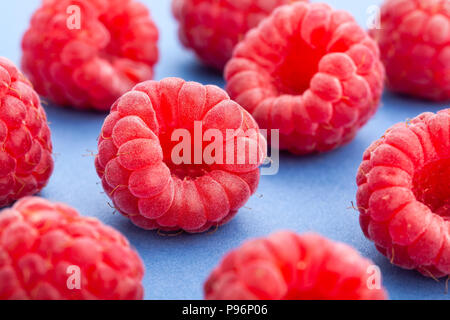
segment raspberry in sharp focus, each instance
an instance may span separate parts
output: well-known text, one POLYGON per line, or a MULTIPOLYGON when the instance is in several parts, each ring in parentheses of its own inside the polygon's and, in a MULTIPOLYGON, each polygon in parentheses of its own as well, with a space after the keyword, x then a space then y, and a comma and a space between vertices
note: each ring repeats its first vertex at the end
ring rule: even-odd
POLYGON ((325 238, 315 234, 298 235, 290 232, 280 232, 265 238, 247 242, 241 247, 228 253, 217 268, 212 273, 204 286, 205 299, 234 300, 378 300, 387 299, 387 294, 381 286, 381 274, 377 274, 378 279, 372 278, 375 269, 372 262, 360 256, 357 251, 345 244, 333 242, 325 238))
POLYGON ((357 24, 349 14, 343 11, 335 11, 325 4, 296 3, 278 8, 256 28, 247 33, 246 37, 236 48, 232 58, 225 68, 225 76, 227 83, 227 90, 231 97, 251 113, 262 129, 280 129, 280 148, 299 154, 328 151, 352 140, 358 131, 371 117, 377 110, 383 89, 384 69, 380 60, 377 45, 357 24))
POLYGON ((51 136, 45 112, 40 103, 39 97, 23 74, 6 58, 0 57, 0 207, 3 207, 24 196, 36 194, 47 184, 53 170, 52 147, 51 136))
POLYGON ((382 60, 386 68, 388 87, 394 91, 426 99, 441 101, 450 101, 450 0, 442 0, 424 1, 420 0, 387 0, 381 10, 381 28, 373 29, 372 34, 379 44, 382 60))
POLYGON ((98 219, 81 217, 77 211, 63 204, 55 203, 36 197, 28 197, 17 202, 12 209, 5 209, 0 214, 0 300, 9 299, 53 300, 116 299, 143 299, 142 279, 144 272, 144 267, 137 253, 131 249, 128 242, 119 232, 103 224, 98 219))
POLYGON ((450 170, 450 108, 436 113, 425 113, 410 121, 392 126, 381 139, 373 143, 365 153, 357 177, 358 190, 357 197, 361 226, 366 236, 376 244, 378 250, 390 259, 393 264, 408 269, 416 269, 426 276, 437 278, 450 275, 450 186, 449 182, 450 170))
POLYGON ((149 81, 140 84, 120 98, 111 108, 111 112, 104 122, 99 141, 99 151, 95 164, 105 190, 119 211, 130 218, 134 224, 145 229, 158 229, 169 231, 181 229, 193 233, 205 231, 213 226, 221 225, 229 221, 246 202, 255 191, 259 181, 259 166, 264 159, 266 152, 266 144, 254 119, 241 107, 229 98, 225 91, 215 86, 207 86, 174 78, 168 78, 159 82, 149 81), (181 140, 176 135, 184 130, 191 138, 183 152, 187 157, 181 163, 174 153, 181 140), (204 156, 213 139, 218 145, 215 161, 209 162, 204 156), (206 133, 215 131, 224 137, 222 141, 213 138, 206 142, 206 133), (200 139, 204 138, 205 142, 199 141, 195 130, 196 122, 201 124, 200 139), (191 158, 200 152, 200 161, 191 158), (229 130, 234 133, 229 137, 224 133, 229 130))
POLYGON ((66 105, 81 109, 107 110, 115 100, 141 81, 152 79, 154 66, 158 59, 158 51, 157 47, 158 31, 150 17, 147 8, 142 4, 134 0, 47 0, 34 14, 29 28, 23 37, 22 46, 23 50, 22 65, 24 71, 36 88, 37 92, 59 105, 66 105))
POLYGON ((260 21, 269 15, 276 7, 296 1, 308 1, 306 0, 252 0, 248 1, 236 0, 173 0, 172 5, 174 15, 179 22, 179 36, 182 42, 185 46, 194 50, 199 58, 206 64, 215 68, 222 70, 228 60, 231 58, 233 50, 237 43, 243 38, 247 31, 258 25, 260 21))

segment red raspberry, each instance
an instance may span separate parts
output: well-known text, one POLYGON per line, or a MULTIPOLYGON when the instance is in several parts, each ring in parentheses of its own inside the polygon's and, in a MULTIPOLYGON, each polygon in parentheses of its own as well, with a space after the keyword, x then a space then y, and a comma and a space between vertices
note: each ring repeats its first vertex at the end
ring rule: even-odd
POLYGON ((34 14, 29 29, 25 34, 22 43, 23 51, 22 66, 39 93, 59 105, 68 105, 81 109, 107 110, 115 100, 138 83, 153 78, 153 67, 159 58, 157 46, 158 32, 145 6, 133 0, 46 0, 34 14), (77 27, 77 21, 82 23, 77 27))
POLYGON ((176 19, 180 22, 179 31, 179 36, 182 42, 185 46, 194 50, 199 58, 206 64, 215 68, 222 70, 225 65, 232 55, 233 50, 237 43, 243 38, 247 31, 256 26, 277 7, 286 4, 296 1, 309 1, 307 0, 198 0, 173 0, 172 5, 172 10, 176 19))
POLYGON ((0 189, 0 207, 3 207, 24 196, 35 194, 41 190, 47 183, 53 170, 52 147, 50 133, 45 112, 40 103, 38 95, 33 89, 31 84, 17 68, 7 59, 0 56, 0 189))
POLYGON ((142 279, 144 271, 142 263, 136 252, 131 249, 126 239, 118 232, 110 227, 104 225, 96 219, 80 217, 77 211, 63 204, 55 203, 36 197, 29 197, 18 201, 12 209, 5 209, 0 214, 0 299, 62 300, 69 299, 142 299, 143 295, 142 279))
POLYGON ((381 19, 381 28, 372 30, 372 34, 379 44, 382 58, 386 68, 388 85, 394 91, 432 100, 450 100, 450 0, 387 0, 382 8, 381 19))
POLYGON ((450 274, 450 186, 448 180, 450 173, 450 108, 436 113, 425 113, 408 122, 395 125, 379 140, 372 144, 365 153, 357 178, 358 190, 357 197, 361 226, 366 236, 375 243, 379 251, 390 259, 392 263, 407 269, 416 269, 426 276, 437 278, 450 274))
POLYGON ((371 278, 375 274, 372 262, 361 257, 356 250, 344 244, 334 242, 315 234, 298 235, 290 232, 281 232, 266 238, 246 242, 242 247, 228 253, 206 282, 204 288, 206 299, 233 300, 360 300, 385 299, 387 295, 381 286, 381 274, 379 279, 371 278), (380 285, 378 289, 376 284, 380 285))
POLYGON ((335 11, 325 4, 315 4, 297 3, 278 8, 256 28, 249 32, 246 37, 237 47, 225 71, 227 90, 231 97, 250 112, 263 129, 280 129, 280 148, 299 154, 328 151, 352 140, 358 131, 376 111, 381 97, 384 71, 376 44, 357 24, 347 12, 335 11))
POLYGON ((99 141, 99 153, 96 159, 96 167, 104 188, 118 210, 138 226, 147 229, 159 229, 168 231, 181 229, 193 233, 205 231, 214 225, 222 225, 231 219, 255 191, 259 181, 259 166, 263 160, 266 151, 265 140, 259 133, 258 126, 251 116, 235 102, 231 101, 226 93, 216 86, 204 86, 198 83, 188 82, 175 78, 167 78, 160 82, 150 81, 139 84, 134 89, 123 96, 112 106, 110 115, 105 120, 99 141), (179 129, 183 128, 195 138, 195 122, 199 122, 202 126, 201 138, 209 129, 217 129, 220 134, 227 129, 237 130, 234 136, 223 140, 223 165, 218 161, 209 164, 201 158, 199 163, 192 161, 192 157, 200 152, 201 157, 206 151, 205 146, 192 145, 192 141, 187 144, 193 148, 187 160, 180 164, 174 161, 172 154, 179 143, 172 141, 172 136, 179 129), (246 147, 244 153, 235 147, 242 144, 246 147), (227 161, 227 155, 232 155, 231 161, 227 161))

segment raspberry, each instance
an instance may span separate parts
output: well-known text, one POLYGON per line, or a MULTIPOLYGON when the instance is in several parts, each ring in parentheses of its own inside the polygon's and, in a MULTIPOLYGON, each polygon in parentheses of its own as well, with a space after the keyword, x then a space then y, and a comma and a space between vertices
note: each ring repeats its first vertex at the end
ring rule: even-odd
POLYGON ((393 91, 432 100, 443 101, 450 100, 450 0, 442 0, 424 1, 418 0, 387 0, 381 9, 381 28, 372 30, 372 34, 379 44, 381 53, 381 57, 386 69, 388 85, 393 91))
POLYGON ((53 170, 51 134, 48 126, 45 112, 40 103, 38 95, 33 89, 30 83, 18 69, 7 59, 0 56, 0 189, 0 207, 3 207, 24 196, 38 193, 47 183, 53 170))
POLYGON ((205 284, 204 289, 206 299, 232 300, 364 300, 385 299, 387 296, 380 282, 376 283, 370 278, 373 273, 372 262, 361 257, 356 250, 344 244, 334 242, 315 234, 298 235, 291 232, 281 232, 268 237, 247 242, 242 247, 232 251, 226 255, 219 266, 214 270, 205 284))
POLYGON ((96 219, 80 217, 77 211, 63 204, 53 203, 38 197, 27 197, 17 202, 12 209, 5 209, 0 214, 0 299, 62 300, 99 299, 142 299, 143 293, 141 282, 144 271, 140 258, 130 247, 127 240, 118 232, 110 227, 104 225, 96 219))
POLYGON ((123 96, 112 106, 110 115, 105 120, 99 141, 99 153, 96 159, 96 167, 104 188, 118 210, 138 226, 148 230, 157 229, 169 231, 182 229, 193 233, 205 231, 214 225, 222 225, 233 217, 255 191, 259 181, 259 166, 264 158, 266 149, 265 140, 260 134, 257 124, 249 114, 235 102, 231 101, 225 92, 216 86, 207 86, 174 78, 167 78, 160 82, 150 81, 139 84, 134 89, 123 96), (195 138, 196 121, 202 125, 201 137, 207 132, 214 129, 221 133, 227 130, 233 131, 234 135, 223 140, 223 159, 208 164, 204 159, 196 162, 191 159, 196 154, 204 155, 208 147, 189 142, 188 146, 192 148, 187 160, 180 164, 173 154, 179 142, 174 142, 173 136, 184 129, 195 138), (235 147, 244 144, 245 150, 235 147), (227 161, 227 154, 232 161, 227 161))
POLYGON ((395 125, 379 140, 372 144, 365 153, 357 177, 358 190, 357 197, 361 226, 367 238, 373 241, 380 252, 390 259, 392 263, 406 269, 416 269, 426 276, 437 278, 450 275, 450 186, 448 182, 450 171, 450 108, 436 113, 425 113, 408 122, 395 125))
POLYGON ((297 154, 328 151, 352 140, 358 131, 371 117, 376 111, 382 92, 384 73, 376 43, 361 29, 347 12, 335 11, 325 4, 296 3, 278 8, 256 28, 249 32, 246 37, 237 47, 225 70, 227 90, 231 97, 251 113, 263 129, 280 129, 280 149, 285 149, 297 154))
POLYGON ((228 0, 173 0, 172 5, 172 10, 174 15, 179 22, 179 35, 180 39, 185 46, 194 50, 199 58, 206 64, 217 69, 222 70, 228 60, 231 58, 233 50, 237 43, 243 38, 247 31, 256 26, 277 7, 295 1, 308 1, 306 0, 260 0, 256 1, 228 0))
POLYGON ((115 100, 138 83, 153 78, 153 67, 159 58, 157 46, 158 32, 145 6, 133 0, 46 0, 34 14, 29 28, 24 36, 22 44, 23 49, 22 66, 39 93, 59 105, 66 105, 81 109, 107 110, 115 100))

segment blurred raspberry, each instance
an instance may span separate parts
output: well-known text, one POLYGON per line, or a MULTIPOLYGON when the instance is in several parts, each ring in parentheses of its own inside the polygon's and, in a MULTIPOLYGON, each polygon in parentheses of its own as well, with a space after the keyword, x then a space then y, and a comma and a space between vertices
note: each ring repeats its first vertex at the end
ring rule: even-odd
POLYGON ((269 237, 246 242, 239 248, 232 251, 226 255, 219 266, 214 270, 204 285, 205 299, 220 300, 376 300, 387 299, 387 294, 380 284, 370 277, 375 275, 372 262, 361 257, 356 250, 344 244, 334 242, 315 234, 298 235, 290 232, 280 232, 269 237))
POLYGON ((134 89, 123 96, 112 106, 110 115, 105 120, 99 141, 99 153, 96 159, 96 167, 104 188, 118 210, 138 226, 147 229, 159 229, 168 231, 181 229, 192 233, 203 232, 214 226, 222 225, 230 220, 256 190, 259 180, 259 166, 264 159, 266 149, 265 140, 260 134, 257 124, 247 112, 236 103, 230 100, 226 92, 215 86, 207 86, 174 78, 168 78, 159 82, 150 81, 139 84, 134 89), (200 140, 209 132, 217 132, 223 140, 211 139, 222 148, 222 158, 217 151, 215 159, 206 159, 205 155, 211 142, 197 141, 196 122, 203 128, 199 133, 200 140), (192 139, 186 143, 191 150, 183 150, 183 159, 179 159, 175 150, 185 139, 174 141, 174 136, 180 133, 187 134, 192 139), (229 138, 226 134, 226 129, 234 132, 229 138), (196 160, 196 154, 202 158, 196 160))
POLYGON ((183 44, 188 48, 192 48, 200 59, 206 64, 215 68, 222 70, 228 60, 231 58, 234 47, 244 36, 248 30, 258 25, 260 21, 269 15, 276 7, 297 1, 308 1, 306 0, 191 0, 173 0, 172 5, 174 15, 179 22, 179 36, 183 44))
POLYGON ((35 194, 41 190, 47 183, 53 170, 52 147, 50 133, 45 112, 40 103, 38 95, 33 89, 30 83, 9 59, 0 57, 0 207, 3 207, 22 197, 35 194))
POLYGON ((0 300, 8 299, 55 300, 128 299, 143 299, 142 279, 144 271, 142 263, 136 252, 131 249, 127 240, 118 232, 95 219, 82 217, 73 209, 63 204, 55 203, 36 197, 19 200, 12 209, 5 209, 0 214, 0 300))
POLYGON ((280 137, 280 148, 299 154, 329 151, 351 141, 363 125, 371 118, 378 108, 383 88, 384 70, 380 60, 377 45, 357 24, 348 12, 332 10, 327 4, 296 3, 278 8, 256 28, 250 31, 234 51, 233 57, 227 65, 225 71, 227 90, 231 97, 253 115, 262 129, 279 129, 280 137))
POLYGON ((425 113, 410 121, 392 126, 381 139, 373 143, 365 153, 357 177, 358 190, 357 197, 361 226, 366 236, 376 244, 378 250, 390 259, 392 263, 406 269, 416 269, 426 276, 436 278, 450 275, 450 186, 449 182, 450 170, 450 108, 436 113, 425 113))
POLYGON ((134 0, 46 0, 33 15, 30 26, 23 39, 22 45, 23 49, 22 66, 39 93, 59 105, 70 106, 81 109, 107 110, 115 100, 138 83, 153 78, 153 67, 158 59, 158 51, 157 47, 158 31, 144 5, 134 0))
POLYGON ((379 44, 382 58, 386 68, 388 85, 394 91, 426 99, 441 101, 450 101, 450 0, 387 0, 381 10, 381 25, 379 29, 372 30, 372 34, 379 44))

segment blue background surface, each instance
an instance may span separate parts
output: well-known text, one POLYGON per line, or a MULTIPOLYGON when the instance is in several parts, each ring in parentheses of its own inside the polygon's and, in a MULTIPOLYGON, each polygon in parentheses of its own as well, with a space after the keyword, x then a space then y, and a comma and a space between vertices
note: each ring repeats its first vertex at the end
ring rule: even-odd
MULTIPOLYGON (((445 106, 409 99, 385 92, 382 108, 351 144, 328 154, 300 157, 295 157, 285 153, 281 155, 280 171, 277 175, 262 177, 258 191, 259 196, 254 196, 233 221, 211 234, 191 235, 182 235, 175 237, 163 237, 154 232, 149 232, 138 229, 108 206, 108 200, 101 187, 94 168, 94 159, 90 152, 96 152, 96 141, 105 115, 46 106, 52 132, 56 164, 53 176, 41 195, 51 200, 65 202, 75 207, 84 215, 94 216, 124 233, 143 258, 146 268, 144 282, 147 299, 201 299, 203 282, 225 253, 250 238, 265 236, 275 231, 290 229, 298 232, 315 231, 333 239, 350 244, 381 267, 385 284, 391 299, 450 299, 450 294, 445 294, 445 281, 438 282, 423 277, 414 271, 406 271, 391 265, 362 234, 358 221, 358 213, 348 208, 356 195, 355 176, 364 150, 393 124, 413 117, 425 111, 437 111, 445 106)), ((156 79, 175 76, 205 84, 215 84, 223 87, 224 82, 220 74, 210 71, 197 62, 193 54, 181 47, 177 37, 176 24, 171 14, 169 0, 145 0, 160 30, 160 61, 157 67, 156 79)), ((20 41, 32 13, 39 6, 40 0, 21 0, 17 1, 0 1, 0 55, 8 57, 16 63, 20 61, 20 41)), ((381 3, 376 0, 327 0, 332 6, 350 11, 357 19, 360 24, 365 26, 368 6, 381 3)))

